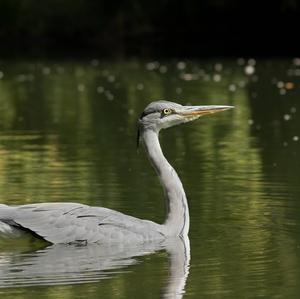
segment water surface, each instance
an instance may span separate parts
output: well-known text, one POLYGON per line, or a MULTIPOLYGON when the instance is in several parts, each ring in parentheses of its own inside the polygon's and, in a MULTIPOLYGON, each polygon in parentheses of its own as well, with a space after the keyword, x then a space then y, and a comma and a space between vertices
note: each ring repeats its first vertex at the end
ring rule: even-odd
POLYGON ((0 203, 13 204, 67 201, 108 207, 138 217, 164 222, 164 201, 159 183, 142 149, 136 150, 136 120, 143 109, 151 100, 166 99, 181 103, 235 105, 236 109, 200 119, 195 122, 162 132, 161 141, 165 154, 177 170, 183 182, 189 199, 191 222, 190 236, 191 260, 181 259, 175 261, 171 258, 182 256, 164 244, 141 248, 115 248, 52 246, 30 238, 18 240, 0 239, 0 297, 6 298, 147 298, 174 297, 173 288, 178 297, 191 298, 298 298, 300 294, 300 181, 300 131, 299 102, 300 80, 300 60, 257 61, 253 60, 175 61, 163 62, 147 61, 106 62, 94 59, 90 61, 61 62, 57 61, 0 61, 0 203))

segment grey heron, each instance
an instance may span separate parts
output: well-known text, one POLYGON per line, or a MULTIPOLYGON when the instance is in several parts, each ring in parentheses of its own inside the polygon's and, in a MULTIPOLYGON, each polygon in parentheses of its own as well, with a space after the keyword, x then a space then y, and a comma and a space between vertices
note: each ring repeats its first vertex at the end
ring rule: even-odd
POLYGON ((189 122, 205 115, 223 111, 233 107, 231 106, 186 106, 168 101, 156 101, 149 104, 142 113, 138 121, 138 141, 142 142, 149 159, 157 173, 164 191, 168 209, 165 222, 160 224, 147 220, 136 218, 107 208, 90 206, 78 203, 39 203, 14 206, 0 204, 0 230, 13 233, 20 231, 25 231, 52 243, 71 243, 78 242, 91 243, 96 242, 100 243, 109 242, 144 242, 156 240, 163 240, 170 237, 187 236, 190 222, 187 198, 182 184, 176 172, 164 156, 159 141, 159 133, 161 129, 165 129, 179 124, 189 122))

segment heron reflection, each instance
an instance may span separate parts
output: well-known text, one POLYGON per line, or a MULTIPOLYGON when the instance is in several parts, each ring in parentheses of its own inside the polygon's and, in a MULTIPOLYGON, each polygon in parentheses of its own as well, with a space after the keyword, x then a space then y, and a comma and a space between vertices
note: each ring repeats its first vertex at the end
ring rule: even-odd
MULTIPOLYGON (((165 250, 168 254, 169 264, 169 275, 167 282, 162 291, 165 298, 181 298, 183 294, 188 275, 190 258, 190 247, 188 237, 182 238, 176 237, 160 242, 152 242, 131 246, 121 243, 101 244, 93 243, 85 246, 79 245, 55 244, 38 250, 22 252, 12 252, 9 250, 0 252, 0 288, 16 287, 78 284, 96 282, 105 279, 113 279, 114 275, 134 266, 144 256, 165 250)), ((151 262, 151 259, 143 262, 151 262)))

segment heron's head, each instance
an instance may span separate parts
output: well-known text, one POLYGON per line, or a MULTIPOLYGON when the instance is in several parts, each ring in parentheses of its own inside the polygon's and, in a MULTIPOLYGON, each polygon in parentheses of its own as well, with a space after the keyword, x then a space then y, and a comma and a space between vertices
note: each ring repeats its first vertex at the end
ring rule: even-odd
POLYGON ((139 129, 150 129, 158 132, 162 129, 168 128, 177 125, 195 120, 204 115, 212 114, 218 112, 233 108, 233 106, 215 106, 211 105, 205 106, 184 106, 173 102, 167 101, 156 101, 149 104, 145 109, 141 115, 139 119, 139 129))

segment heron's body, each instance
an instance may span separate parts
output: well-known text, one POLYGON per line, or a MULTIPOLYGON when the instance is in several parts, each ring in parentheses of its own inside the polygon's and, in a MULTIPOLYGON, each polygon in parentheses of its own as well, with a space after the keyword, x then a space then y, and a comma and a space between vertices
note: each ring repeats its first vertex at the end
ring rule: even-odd
POLYGON ((0 207, 0 219, 7 225, 24 230, 29 231, 52 243, 93 242, 98 242, 100 243, 110 241, 135 242, 151 241, 155 239, 164 238, 162 230, 162 226, 153 222, 132 217, 113 210, 100 207, 96 207, 75 203, 40 203, 36 204, 32 204, 16 206, 4 206, 0 207))
POLYGON ((187 235, 189 230, 189 214, 186 196, 181 182, 176 172, 163 155, 159 142, 158 135, 161 129, 193 120, 204 114, 227 110, 230 106, 182 106, 175 103, 164 101, 157 101, 147 106, 139 121, 139 134, 149 158, 159 177, 166 196, 168 211, 165 223, 161 224, 146 220, 140 219, 106 208, 89 206, 77 203, 43 203, 14 206, 0 205, 0 231, 4 232, 27 231, 52 243, 93 242, 103 243, 108 242, 144 242, 156 240, 162 240, 169 237, 187 235))

